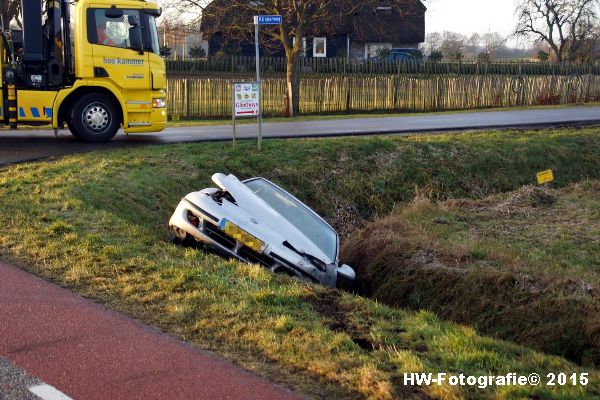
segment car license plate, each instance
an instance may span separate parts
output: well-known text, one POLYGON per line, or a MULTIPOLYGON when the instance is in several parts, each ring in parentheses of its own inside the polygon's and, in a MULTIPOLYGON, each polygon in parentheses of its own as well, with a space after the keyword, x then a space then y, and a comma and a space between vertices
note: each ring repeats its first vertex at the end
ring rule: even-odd
POLYGON ((219 224, 220 229, 224 231, 227 235, 233 238, 244 245, 257 252, 261 253, 264 247, 263 242, 247 232, 230 221, 226 219, 222 219, 219 224))

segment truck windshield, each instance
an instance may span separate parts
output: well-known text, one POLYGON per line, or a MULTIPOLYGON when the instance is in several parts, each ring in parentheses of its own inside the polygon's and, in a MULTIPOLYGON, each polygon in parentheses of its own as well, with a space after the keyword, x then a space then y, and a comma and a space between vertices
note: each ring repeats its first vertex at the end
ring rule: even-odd
POLYGON ((160 47, 159 42, 158 31, 156 22, 156 18, 151 15, 147 14, 147 34, 145 40, 145 49, 152 52, 156 54, 160 54, 160 47))
POLYGON ((90 14, 88 29, 88 39, 90 43, 106 46, 122 48, 131 48, 130 30, 133 26, 130 21, 137 19, 141 25, 143 34, 144 50, 158 54, 160 53, 157 28, 155 17, 142 10, 136 9, 122 9, 122 15, 115 17, 108 17, 106 14, 107 9, 89 9, 90 14))

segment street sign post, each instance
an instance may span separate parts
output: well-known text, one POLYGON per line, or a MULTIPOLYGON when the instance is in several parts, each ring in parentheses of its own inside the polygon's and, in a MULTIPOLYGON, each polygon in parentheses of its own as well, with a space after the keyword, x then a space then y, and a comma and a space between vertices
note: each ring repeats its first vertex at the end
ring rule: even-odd
POLYGON ((258 82, 235 82, 233 86, 232 102, 233 106, 233 141, 234 147, 236 142, 236 119, 246 117, 255 117, 260 118, 260 91, 258 82))
POLYGON ((259 16, 255 16, 254 19, 254 24, 257 25, 280 25, 282 22, 282 16, 280 15, 261 15, 259 16))
POLYGON ((261 150, 262 144, 262 109, 261 105, 262 95, 262 90, 260 75, 260 63, 259 40, 259 25, 280 25, 282 22, 282 15, 260 15, 258 16, 254 16, 255 34, 255 49, 256 71, 256 79, 258 86, 258 149, 261 150))

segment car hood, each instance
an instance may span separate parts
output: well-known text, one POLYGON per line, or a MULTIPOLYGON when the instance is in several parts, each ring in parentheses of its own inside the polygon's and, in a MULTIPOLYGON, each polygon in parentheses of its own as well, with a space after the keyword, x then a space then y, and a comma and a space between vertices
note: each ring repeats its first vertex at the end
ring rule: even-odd
POLYGON ((222 205, 224 216, 244 229, 255 235, 273 249, 273 246, 281 247, 286 240, 294 249, 313 256, 328 264, 335 263, 316 244, 285 218, 259 197, 249 188, 233 175, 225 175, 221 173, 213 174, 212 180, 222 189, 230 193, 236 202, 237 206, 225 200, 222 205))

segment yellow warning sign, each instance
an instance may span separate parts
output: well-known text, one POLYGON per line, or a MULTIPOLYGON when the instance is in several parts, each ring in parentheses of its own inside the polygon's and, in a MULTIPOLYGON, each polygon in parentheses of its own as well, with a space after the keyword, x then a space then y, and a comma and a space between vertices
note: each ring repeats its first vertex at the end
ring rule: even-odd
POLYGON ((551 182, 554 180, 553 170, 547 170, 545 171, 539 172, 537 175, 537 180, 540 185, 551 182))

